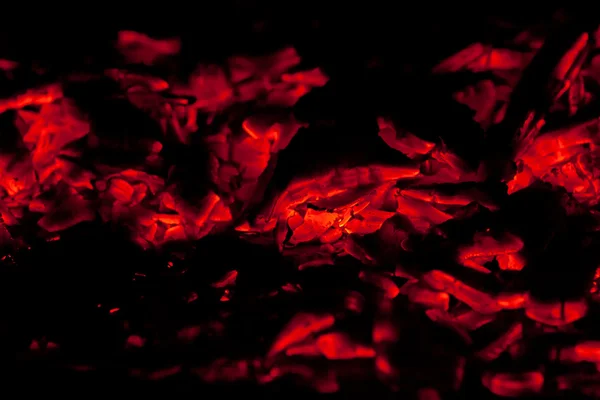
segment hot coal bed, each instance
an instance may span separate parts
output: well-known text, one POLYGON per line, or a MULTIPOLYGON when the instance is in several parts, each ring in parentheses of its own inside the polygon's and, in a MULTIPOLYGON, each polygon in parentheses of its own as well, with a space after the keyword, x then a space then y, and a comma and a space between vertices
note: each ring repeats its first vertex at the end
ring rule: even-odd
POLYGON ((259 12, 238 1, 227 18, 205 16, 196 28, 185 31, 133 23, 68 37, 52 32, 12 47, 0 46, 0 337, 4 382, 23 391, 89 394, 106 390, 210 396, 312 394, 429 400, 472 398, 592 398, 600 396, 600 292, 600 146, 600 32, 598 18, 570 10, 486 14, 480 12, 374 16, 351 29, 333 15, 291 19, 286 13, 259 12), (207 31, 234 34, 217 45, 207 31))

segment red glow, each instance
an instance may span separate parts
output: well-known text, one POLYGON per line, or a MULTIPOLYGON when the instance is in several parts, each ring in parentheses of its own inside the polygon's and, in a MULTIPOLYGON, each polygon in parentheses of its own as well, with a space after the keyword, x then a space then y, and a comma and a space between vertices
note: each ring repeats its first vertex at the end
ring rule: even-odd
MULTIPOLYGON (((465 373, 484 390, 500 397, 543 395, 564 391, 598 394, 598 370, 590 377, 547 367, 547 362, 595 368, 600 364, 600 344, 589 325, 597 313, 600 256, 595 258, 600 220, 600 123, 596 112, 600 93, 599 32, 579 32, 554 55, 552 38, 531 28, 506 41, 504 49, 476 41, 433 66, 425 75, 432 79, 468 74, 472 80, 448 93, 448 101, 472 111, 472 121, 486 146, 506 138, 508 173, 491 170, 489 149, 477 149, 472 156, 455 140, 462 132, 426 134, 404 128, 404 121, 375 107, 369 111, 376 162, 351 155, 335 166, 298 149, 300 140, 315 132, 322 135, 309 144, 315 153, 327 144, 327 121, 300 117, 301 102, 331 85, 325 71, 289 47, 261 56, 232 55, 220 64, 198 64, 186 78, 170 72, 186 43, 175 37, 158 39, 135 31, 120 31, 113 47, 120 61, 95 73, 76 72, 0 99, 0 114, 6 117, 6 149, 0 149, 0 246, 2 267, 17 264, 19 253, 37 246, 55 247, 87 222, 125 231, 140 253, 161 260, 155 270, 140 263, 126 277, 140 287, 123 296, 94 298, 90 310, 126 332, 116 340, 132 356, 166 346, 194 346, 204 342, 202 365, 168 360, 161 367, 146 365, 123 369, 134 379, 161 380, 189 373, 204 382, 249 382, 265 385, 291 378, 321 393, 333 393, 369 373, 393 392, 405 389, 417 398, 435 400, 463 389, 465 373), (145 137, 112 137, 75 93, 81 83, 110 87, 103 96, 141 114, 156 134, 145 137), (553 56, 539 94, 545 100, 523 105, 519 97, 528 87, 537 59, 553 56), (132 322, 129 313, 146 314, 145 305, 164 302, 155 287, 176 286, 177 296, 141 323, 132 322), (559 345, 537 339, 551 334, 566 340, 559 345), (165 319, 178 327, 169 333, 158 321, 165 319), (174 303, 202 321, 177 314, 174 303), (388 162, 382 149, 388 150, 401 161, 388 162), (224 250, 206 240, 223 239, 224 250), (571 252, 563 257, 556 251, 562 245, 571 252)), ((61 353, 67 346, 49 334, 24 340, 31 354, 61 353)), ((27 65, 0 58, 0 72, 9 83, 27 65)), ((68 367, 77 372, 94 371, 96 367, 71 362, 68 367)), ((335 142, 326 161, 345 144, 335 142)))

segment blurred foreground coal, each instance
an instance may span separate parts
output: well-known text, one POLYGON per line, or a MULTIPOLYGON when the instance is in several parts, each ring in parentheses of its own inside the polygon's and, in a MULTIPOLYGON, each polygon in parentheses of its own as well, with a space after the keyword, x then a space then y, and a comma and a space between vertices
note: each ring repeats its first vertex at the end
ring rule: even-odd
MULTIPOLYGON (((400 40, 396 49, 387 38, 368 46, 356 44, 353 52, 333 45, 337 25, 326 17, 287 24, 281 19, 248 15, 236 34, 249 35, 228 49, 203 44, 196 31, 116 30, 90 47, 61 59, 32 45, 31 52, 9 52, 0 62, 2 86, 0 104, 0 305, 0 347, 8 379, 25 390, 110 389, 126 386, 139 394, 164 389, 173 393, 266 394, 292 392, 346 395, 352 393, 427 399, 451 398, 599 396, 600 334, 594 322, 598 315, 600 200, 599 150, 600 28, 590 16, 564 10, 512 18, 486 15, 436 41, 400 40)), ((401 31, 446 29, 462 21, 458 16, 453 23, 435 20, 403 27, 401 31)), ((370 40, 386 29, 374 26, 370 40)))

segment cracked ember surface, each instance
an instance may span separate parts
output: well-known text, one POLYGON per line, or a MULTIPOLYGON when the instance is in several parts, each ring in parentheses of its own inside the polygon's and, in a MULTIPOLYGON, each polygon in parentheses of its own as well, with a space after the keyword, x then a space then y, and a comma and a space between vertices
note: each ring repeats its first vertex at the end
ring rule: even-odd
MULTIPOLYGON (((309 393, 346 395, 354 393, 422 399, 520 397, 600 397, 600 332, 595 321, 600 315, 600 20, 565 10, 518 19, 486 15, 479 21, 454 20, 469 29, 452 31, 434 44, 415 36, 357 48, 352 55, 331 41, 340 28, 325 17, 284 29, 270 19, 248 14, 252 28, 235 32, 265 46, 233 46, 231 52, 197 43, 198 32, 164 34, 122 29, 106 35, 102 50, 93 45, 62 60, 8 50, 0 65, 0 348, 11 382, 61 390, 75 383, 91 387, 128 385, 139 390, 160 388, 193 393, 309 393), (298 39, 304 31, 319 40, 298 39), (302 33, 285 37, 293 28, 302 33)), ((440 18, 422 25, 438 34, 453 25, 440 18)), ((384 23, 373 36, 387 31, 384 23)))

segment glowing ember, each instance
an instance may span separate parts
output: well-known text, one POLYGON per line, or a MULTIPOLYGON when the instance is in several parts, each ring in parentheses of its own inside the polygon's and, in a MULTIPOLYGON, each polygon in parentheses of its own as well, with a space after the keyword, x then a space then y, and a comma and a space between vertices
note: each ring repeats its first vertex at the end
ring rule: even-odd
POLYGON ((187 45, 177 37, 156 38, 134 31, 118 32, 113 64, 73 71, 58 78, 39 70, 40 85, 18 80, 32 66, 6 59, 0 60, 1 78, 19 88, 0 100, 2 143, 0 150, 0 268, 33 276, 30 329, 18 330, 23 352, 79 374, 94 374, 112 345, 127 354, 126 373, 131 379, 155 381, 187 376, 206 384, 229 382, 263 386, 291 384, 326 394, 372 386, 428 399, 491 393, 500 396, 551 395, 562 391, 599 396, 600 345, 593 324, 598 307, 600 204, 599 32, 582 25, 576 29, 562 26, 563 35, 550 36, 539 26, 517 33, 501 47, 476 42, 440 61, 424 74, 431 83, 463 78, 463 83, 444 93, 453 106, 471 110, 473 133, 479 142, 462 144, 454 125, 432 135, 385 108, 367 112, 372 130, 351 135, 352 124, 327 123, 302 111, 338 83, 291 46, 265 55, 233 55, 221 63, 200 63, 186 78, 172 73, 187 45), (76 295, 55 292, 51 283, 66 278, 101 289, 75 289, 76 295), (58 310, 57 304, 77 303, 70 312, 58 310), (103 278, 104 269, 115 271, 115 277, 103 278), (93 278, 77 277, 82 269, 93 278))

